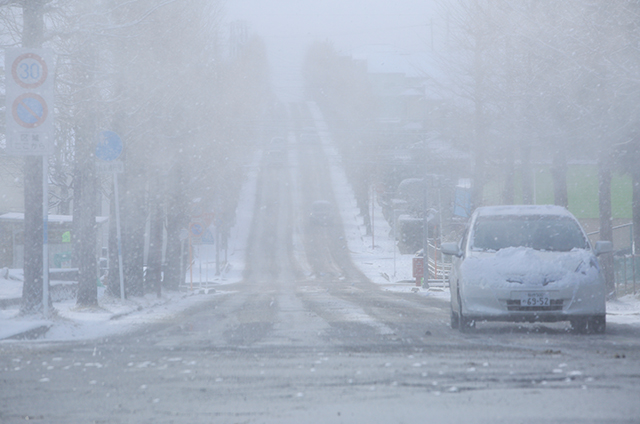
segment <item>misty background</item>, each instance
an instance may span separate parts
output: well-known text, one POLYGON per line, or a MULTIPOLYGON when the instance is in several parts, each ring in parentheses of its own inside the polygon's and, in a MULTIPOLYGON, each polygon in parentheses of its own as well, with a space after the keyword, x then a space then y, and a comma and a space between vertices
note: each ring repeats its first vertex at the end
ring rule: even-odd
MULTIPOLYGON (((222 234, 233 225, 236 201, 251 155, 274 137, 286 135, 289 104, 310 100, 318 103, 343 154, 346 170, 366 222, 373 192, 381 203, 391 204, 402 181, 413 178, 427 180, 441 200, 426 207, 453 220, 456 195, 462 194, 467 212, 482 204, 551 203, 566 206, 602 239, 612 240, 617 222, 635 222, 627 245, 630 252, 640 240, 640 141, 638 137, 640 98, 640 7, 636 1, 519 1, 375 2, 353 1, 302 2, 214 1, 35 0, 27 2, 1 0, 0 5, 0 38, 3 48, 44 47, 55 53, 55 154, 48 157, 50 190, 49 213, 74 216, 74 257, 68 260, 79 268, 78 304, 96 304, 96 245, 109 246, 109 289, 119 295, 114 219, 110 219, 107 229, 96 227, 95 215, 114 215, 113 180, 94 171, 95 134, 103 130, 115 131, 123 138, 125 173, 119 178, 123 223, 126 293, 133 296, 164 287, 176 289, 185 276, 181 269, 181 233, 193 216, 212 211, 222 234)), ((37 311, 42 285, 37 273, 42 263, 39 194, 38 158, 0 156, 3 197, 0 212, 25 211, 23 310, 37 311)), ((3 241, 0 267, 16 260, 3 241)), ((613 280, 613 257, 602 261, 611 285, 613 280)))

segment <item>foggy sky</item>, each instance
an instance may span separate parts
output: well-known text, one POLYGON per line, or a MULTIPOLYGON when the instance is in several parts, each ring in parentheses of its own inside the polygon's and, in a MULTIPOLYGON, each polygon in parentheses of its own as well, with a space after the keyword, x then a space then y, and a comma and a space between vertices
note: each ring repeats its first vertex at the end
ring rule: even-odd
POLYGON ((276 94, 283 100, 299 100, 301 85, 300 68, 306 47, 314 41, 330 40, 340 52, 347 54, 369 45, 390 45, 402 52, 413 53, 427 50, 430 44, 431 22, 436 20, 435 1, 415 0, 395 1, 357 0, 324 0, 320 1, 298 0, 227 0, 225 10, 228 22, 242 20, 246 22, 250 32, 261 36, 267 46, 276 94))

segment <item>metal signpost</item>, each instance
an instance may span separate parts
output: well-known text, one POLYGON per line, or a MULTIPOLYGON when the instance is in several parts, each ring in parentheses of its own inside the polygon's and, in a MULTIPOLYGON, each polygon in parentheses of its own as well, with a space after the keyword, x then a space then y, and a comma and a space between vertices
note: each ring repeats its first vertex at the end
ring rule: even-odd
POLYGON ((121 299, 125 299, 123 268, 120 215, 119 198, 118 181, 117 174, 123 172, 124 168, 122 161, 117 160, 123 150, 123 144, 119 135, 112 131, 103 131, 98 134, 98 139, 96 145, 95 155, 97 159, 96 164, 96 171, 103 173, 112 173, 113 177, 115 204, 116 226, 116 231, 118 254, 119 281, 120 285, 121 299))
POLYGON ((46 318, 49 314, 48 214, 48 155, 53 152, 54 140, 53 110, 54 94, 53 74, 49 72, 49 67, 53 65, 53 53, 49 50, 41 49, 17 48, 5 50, 6 90, 6 151, 8 155, 31 156, 43 156, 42 164, 43 210, 43 313, 46 318))
MULTIPOLYGON (((209 247, 216 244, 214 234, 207 228, 201 238, 201 243, 207 246, 205 249, 206 260, 205 263, 206 283, 209 284, 209 264, 211 263, 210 256, 210 251, 209 247)), ((216 255, 216 266, 218 266, 218 255, 216 255)), ((216 229, 216 235, 218 232, 216 229)), ((216 253, 218 250, 216 247, 216 253)))
POLYGON ((193 252, 193 244, 200 244, 203 235, 205 231, 205 227, 203 223, 193 220, 189 224, 189 249, 190 283, 190 290, 193 290, 193 267, 194 263, 193 252))

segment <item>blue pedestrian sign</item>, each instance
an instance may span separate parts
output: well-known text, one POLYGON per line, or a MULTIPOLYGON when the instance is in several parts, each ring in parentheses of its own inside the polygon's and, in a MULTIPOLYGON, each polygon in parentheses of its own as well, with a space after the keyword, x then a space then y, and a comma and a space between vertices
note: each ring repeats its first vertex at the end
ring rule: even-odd
POLYGON ((119 135, 112 131, 103 131, 98 134, 98 139, 95 152, 96 158, 108 162, 113 161, 119 157, 123 150, 123 144, 119 135))

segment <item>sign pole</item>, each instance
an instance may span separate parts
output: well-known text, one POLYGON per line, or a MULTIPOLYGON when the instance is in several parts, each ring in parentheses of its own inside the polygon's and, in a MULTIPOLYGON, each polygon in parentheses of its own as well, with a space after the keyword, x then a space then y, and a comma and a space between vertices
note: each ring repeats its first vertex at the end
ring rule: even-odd
MULTIPOLYGON (((429 246, 428 242, 429 238, 429 200, 428 193, 429 195, 428 186, 428 174, 425 173, 424 178, 424 190, 423 197, 424 195, 423 222, 423 271, 424 275, 423 277, 424 281, 422 287, 428 289, 429 287, 429 246)), ((427 169, 425 166, 425 170, 427 169)))
POLYGON ((393 258, 394 270, 393 277, 394 275, 394 280, 395 282, 396 270, 396 261, 397 239, 397 225, 398 223, 396 215, 396 210, 394 207, 393 212, 393 258))
POLYGON ((189 233, 189 259, 190 279, 190 289, 192 292, 193 288, 193 252, 192 243, 191 230, 189 233))
POLYGON ((371 189, 371 202, 372 206, 371 211, 371 222, 372 242, 372 250, 375 250, 375 194, 376 192, 374 187, 372 184, 371 189))
POLYGON ((112 173, 113 177, 116 226, 116 232, 118 256, 118 266, 121 300, 126 299, 124 284, 123 260, 122 245, 119 197, 119 188, 117 174, 124 171, 124 167, 122 161, 117 161, 123 150, 123 145, 122 140, 118 134, 112 131, 101 131, 97 136, 97 141, 95 150, 96 164, 96 168, 98 172, 107 173, 112 173))
POLYGON ((215 246, 216 258, 216 276, 220 276, 220 237, 219 226, 216 226, 215 246))
POLYGON ((49 318, 49 265, 48 261, 49 257, 48 252, 48 155, 42 155, 42 168, 43 178, 42 182, 43 188, 43 313, 45 318, 49 318))
POLYGON ((117 173, 113 173, 114 188, 115 204, 116 226, 117 245, 118 251, 118 261, 119 279, 121 295, 121 299, 124 300, 125 298, 123 268, 122 244, 121 239, 120 207, 119 206, 119 194, 117 173))

